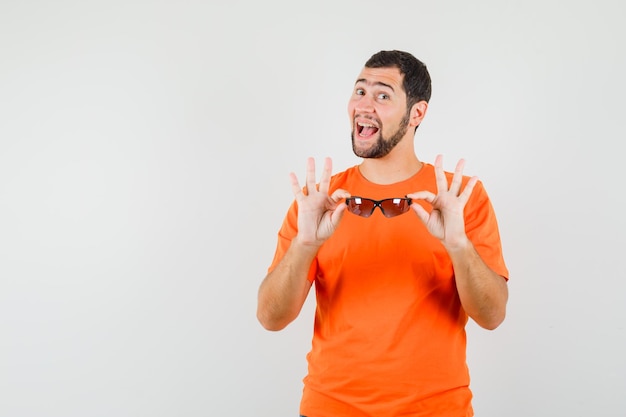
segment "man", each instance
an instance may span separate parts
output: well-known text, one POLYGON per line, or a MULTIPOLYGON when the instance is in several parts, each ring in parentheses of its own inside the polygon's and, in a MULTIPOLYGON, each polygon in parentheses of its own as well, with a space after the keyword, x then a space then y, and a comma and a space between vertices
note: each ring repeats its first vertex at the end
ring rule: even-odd
POLYGON ((348 107, 352 130, 352 148, 362 163, 332 176, 330 159, 326 158, 319 185, 316 181, 314 160, 308 159, 305 186, 301 187, 294 173, 290 176, 295 199, 280 229, 275 257, 259 289, 257 317, 267 330, 281 330, 297 317, 314 282, 316 294, 314 333, 299 411, 306 417, 473 416, 466 358, 465 326, 469 317, 486 329, 496 329, 505 318, 508 272, 503 259, 497 221, 485 189, 476 177, 463 176, 464 160, 459 161, 453 173, 444 172, 441 155, 433 165, 420 161, 414 151, 414 133, 426 114, 432 89, 426 65, 404 51, 382 51, 372 55, 358 77, 348 107))

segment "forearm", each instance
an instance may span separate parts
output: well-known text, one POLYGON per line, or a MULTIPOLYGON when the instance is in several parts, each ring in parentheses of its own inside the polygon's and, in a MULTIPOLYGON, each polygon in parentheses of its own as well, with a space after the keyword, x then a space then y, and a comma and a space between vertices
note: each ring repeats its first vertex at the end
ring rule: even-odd
POLYGON ((292 242, 284 257, 272 272, 267 275, 260 286, 258 294, 257 317, 260 323, 268 330, 280 330, 284 328, 298 316, 309 292, 312 283, 307 279, 311 264, 319 247, 303 245, 296 238, 292 242))
POLYGON ((491 330, 497 328, 505 318, 508 295, 507 281, 488 267, 477 252, 471 242, 468 239, 465 243, 453 249, 448 248, 448 252, 452 260, 455 275, 457 290, 463 307, 467 314, 478 324, 482 327, 491 330))

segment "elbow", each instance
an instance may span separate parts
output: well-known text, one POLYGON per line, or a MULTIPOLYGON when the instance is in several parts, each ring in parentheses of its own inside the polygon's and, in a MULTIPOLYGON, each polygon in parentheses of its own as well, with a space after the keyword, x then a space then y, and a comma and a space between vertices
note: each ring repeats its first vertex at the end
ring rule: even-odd
POLYGON ((480 324, 480 326, 484 329, 491 331, 495 330, 499 327, 502 322, 491 322, 484 324, 480 324))
POLYGON ((266 330, 273 331, 279 331, 285 328, 298 317, 306 292, 302 298, 294 297, 286 297, 280 292, 260 289, 258 296, 256 317, 258 321, 266 330))
POLYGON ((492 331, 498 328, 504 321, 506 315, 504 310, 501 313, 495 314, 485 318, 478 320, 474 319, 478 325, 484 329, 492 331))
POLYGON ((274 315, 270 313, 265 309, 257 308, 257 319, 264 329, 271 331, 278 331, 282 330, 289 324, 290 320, 286 320, 278 318, 274 315))
POLYGON ((285 325, 273 320, 269 320, 257 315, 257 318, 260 323, 265 330, 272 331, 279 331, 285 328, 287 326, 285 325))
POLYGON ((500 284, 500 290, 496 297, 487 298, 477 306, 473 304, 472 314, 469 314, 479 326, 487 330, 494 330, 500 326, 504 322, 506 315, 508 296, 508 289, 505 281, 498 276, 498 281, 500 284))

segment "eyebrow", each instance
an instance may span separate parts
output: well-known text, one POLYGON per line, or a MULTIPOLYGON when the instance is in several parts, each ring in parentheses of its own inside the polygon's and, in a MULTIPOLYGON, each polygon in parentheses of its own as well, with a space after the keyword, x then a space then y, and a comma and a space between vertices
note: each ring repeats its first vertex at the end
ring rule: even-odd
POLYGON ((362 83, 369 85, 380 86, 388 88, 393 92, 395 92, 394 88, 390 85, 379 81, 374 83, 370 82, 363 78, 359 79, 356 80, 355 85, 362 83))

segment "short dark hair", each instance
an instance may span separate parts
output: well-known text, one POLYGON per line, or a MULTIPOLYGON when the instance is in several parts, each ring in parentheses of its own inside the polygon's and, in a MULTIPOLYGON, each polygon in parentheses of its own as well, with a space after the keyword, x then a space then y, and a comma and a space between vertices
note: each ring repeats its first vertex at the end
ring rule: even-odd
POLYGON ((396 50, 383 50, 371 56, 364 66, 367 68, 383 68, 394 67, 398 68, 403 76, 403 87, 407 96, 407 110, 410 110, 413 105, 420 101, 429 101, 431 96, 431 79, 428 71, 426 65, 411 54, 407 52, 396 50))

